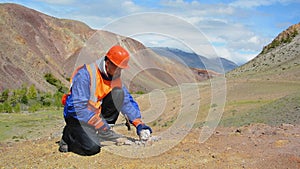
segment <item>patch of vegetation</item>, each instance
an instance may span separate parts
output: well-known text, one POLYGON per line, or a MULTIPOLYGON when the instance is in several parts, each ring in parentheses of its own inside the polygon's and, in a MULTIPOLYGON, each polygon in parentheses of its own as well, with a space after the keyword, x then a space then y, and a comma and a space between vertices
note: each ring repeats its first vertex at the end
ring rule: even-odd
POLYGON ((144 94, 146 93, 143 91, 136 91, 138 92, 134 92, 134 94, 141 94, 139 95, 144 94))
POLYGON ((63 118, 62 117, 62 110, 51 110, 47 111, 42 111, 31 113, 9 113, 11 114, 4 113, 0 113, 0 142, 10 139, 14 140, 15 142, 19 141, 41 136, 43 134, 43 130, 45 130, 49 131, 49 129, 54 127, 55 125, 60 124, 63 118))
POLYGON ((7 89, 0 93, 0 113, 19 113, 23 111, 34 112, 38 111, 39 110, 47 108, 54 107, 58 108, 62 106, 61 103, 61 98, 64 92, 65 93, 66 93, 68 89, 64 86, 60 80, 56 79, 53 75, 48 73, 44 76, 46 81, 57 88, 57 91, 53 94, 49 92, 43 92, 36 89, 34 85, 29 86, 29 87, 25 84, 24 83, 20 89, 7 89))
POLYGON ((60 80, 56 79, 51 73, 48 73, 44 75, 45 80, 49 83, 57 88, 58 92, 65 93, 68 91, 68 88, 65 87, 60 80))
POLYGON ((161 126, 163 127, 167 127, 167 128, 171 126, 174 122, 174 121, 177 119, 173 118, 171 120, 164 122, 165 123, 161 126))
POLYGON ((282 44, 286 43, 290 43, 293 39, 295 37, 299 34, 297 30, 295 28, 291 33, 287 33, 287 36, 285 37, 275 39, 267 46, 265 46, 261 53, 262 54, 268 53, 270 50, 279 46, 282 44))
POLYGON ((300 124, 300 94, 298 91, 297 93, 278 99, 270 103, 264 105, 256 109, 253 109, 245 113, 239 113, 235 112, 235 115, 229 117, 221 120, 220 125, 225 126, 241 126, 248 125, 252 123, 264 123, 273 126, 278 126, 283 123, 290 124, 300 124))

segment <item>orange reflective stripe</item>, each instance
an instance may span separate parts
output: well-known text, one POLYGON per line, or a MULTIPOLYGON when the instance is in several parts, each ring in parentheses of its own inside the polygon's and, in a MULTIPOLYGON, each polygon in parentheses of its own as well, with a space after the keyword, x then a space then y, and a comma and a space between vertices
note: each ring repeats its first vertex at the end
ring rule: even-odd
POLYGON ((98 129, 104 125, 104 121, 103 123, 102 118, 98 117, 100 116, 96 114, 88 121, 88 124, 95 127, 95 129, 98 129))
POLYGON ((138 118, 136 119, 131 123, 136 127, 140 124, 144 124, 141 119, 138 118))
POLYGON ((99 121, 95 126, 95 129, 97 129, 101 128, 104 124, 104 122, 103 121, 99 121))
POLYGON ((100 123, 98 122, 102 120, 101 119, 98 115, 94 115, 88 122, 88 124, 93 125, 91 126, 96 126, 96 124, 100 123))
POLYGON ((89 101, 87 105, 87 109, 95 113, 96 114, 100 114, 101 113, 101 109, 100 102, 94 103, 91 101, 89 101))

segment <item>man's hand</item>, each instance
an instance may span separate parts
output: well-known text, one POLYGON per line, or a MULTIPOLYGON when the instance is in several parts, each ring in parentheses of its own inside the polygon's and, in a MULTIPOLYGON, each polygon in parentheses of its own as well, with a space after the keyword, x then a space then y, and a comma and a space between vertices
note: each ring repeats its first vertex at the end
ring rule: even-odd
POLYGON ((141 136, 140 135, 142 130, 149 130, 151 135, 152 131, 152 129, 148 126, 143 123, 141 124, 140 124, 136 127, 137 133, 137 135, 141 136))

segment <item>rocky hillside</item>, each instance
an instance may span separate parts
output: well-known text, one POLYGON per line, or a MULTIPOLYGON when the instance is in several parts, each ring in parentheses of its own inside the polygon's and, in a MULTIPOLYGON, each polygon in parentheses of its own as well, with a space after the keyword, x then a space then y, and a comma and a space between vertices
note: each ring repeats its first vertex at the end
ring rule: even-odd
POLYGON ((47 73, 52 73, 57 78, 65 82, 63 75, 65 74, 61 68, 64 60, 68 59, 72 55, 81 48, 84 42, 95 32, 86 25, 80 22, 54 18, 28 8, 14 4, 0 4, 0 27, 1 35, 0 46, 1 50, 0 57, 0 75, 1 80, 0 89, 20 87, 23 83, 34 84, 39 90, 53 90, 53 87, 44 80, 43 76, 47 73))
POLYGON ((289 28, 278 35, 271 43, 264 47, 261 53, 256 57, 252 60, 246 64, 228 73, 228 77, 265 77, 269 79, 276 79, 281 78, 293 80, 300 79, 299 75, 300 73, 300 23, 288 27, 289 28), (244 76, 248 74, 250 76, 244 76))
POLYGON ((28 85, 34 84, 39 90, 46 91, 56 91, 55 87, 46 82, 44 75, 49 72, 69 87, 67 79, 76 67, 85 63, 89 63, 104 55, 111 46, 116 44, 120 44, 129 50, 131 57, 130 65, 131 69, 125 71, 124 76, 124 80, 131 89, 131 91, 151 91, 152 89, 166 87, 195 79, 192 71, 186 68, 183 65, 173 66, 178 64, 167 58, 163 58, 152 51, 139 42, 130 38, 123 37, 106 31, 94 30, 81 22, 70 20, 55 18, 16 4, 0 4, 0 29, 2 36, 0 43, 0 76, 1 80, 0 85, 0 91, 7 88, 18 88, 24 83, 28 85), (173 74, 169 72, 178 72, 173 74))
POLYGON ((228 106, 224 112, 222 124, 231 126, 236 125, 241 126, 256 123, 263 123, 274 126, 278 126, 282 123, 293 124, 299 124, 299 117, 300 111, 299 107, 300 103, 300 97, 299 93, 300 89, 300 38, 300 23, 298 23, 289 27, 277 36, 271 43, 264 47, 260 54, 248 63, 226 74, 227 78, 227 85, 228 89, 227 102, 228 106))

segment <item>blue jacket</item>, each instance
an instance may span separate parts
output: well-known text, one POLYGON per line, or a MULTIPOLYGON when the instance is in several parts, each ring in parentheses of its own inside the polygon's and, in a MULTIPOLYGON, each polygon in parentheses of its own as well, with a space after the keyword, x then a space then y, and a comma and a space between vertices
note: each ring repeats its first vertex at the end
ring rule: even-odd
MULTIPOLYGON (((84 66, 80 69, 79 69, 75 76, 73 77, 71 86, 71 90, 70 94, 67 98, 66 103, 64 107, 64 116, 65 118, 69 118, 71 117, 87 123, 95 114, 94 112, 90 111, 87 107, 88 102, 90 97, 90 76, 86 66, 84 66)), ((124 92, 124 100, 121 112, 129 118, 130 122, 132 122, 136 119, 140 119, 141 117, 140 110, 138 105, 124 85, 123 84, 122 88, 124 92)))

